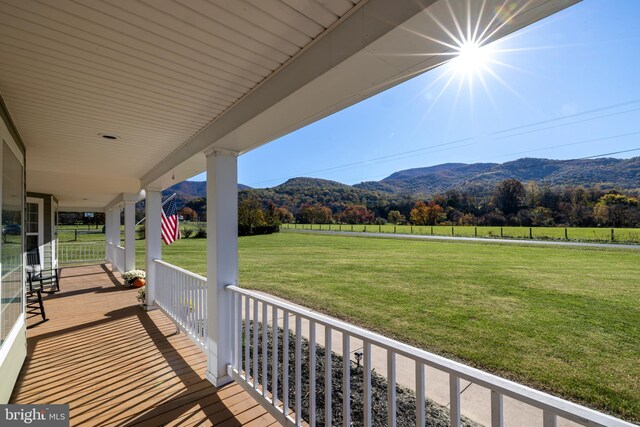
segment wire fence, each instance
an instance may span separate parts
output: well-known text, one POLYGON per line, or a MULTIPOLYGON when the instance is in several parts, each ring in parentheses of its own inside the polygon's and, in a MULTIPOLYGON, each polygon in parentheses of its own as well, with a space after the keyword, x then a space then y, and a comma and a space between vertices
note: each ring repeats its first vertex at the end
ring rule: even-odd
POLYGON ((423 235, 458 237, 500 238, 542 240, 558 240, 586 242, 640 243, 640 228, 594 228, 556 227, 470 226, 421 226, 388 224, 384 225, 360 224, 282 224, 282 229, 372 233, 423 235))

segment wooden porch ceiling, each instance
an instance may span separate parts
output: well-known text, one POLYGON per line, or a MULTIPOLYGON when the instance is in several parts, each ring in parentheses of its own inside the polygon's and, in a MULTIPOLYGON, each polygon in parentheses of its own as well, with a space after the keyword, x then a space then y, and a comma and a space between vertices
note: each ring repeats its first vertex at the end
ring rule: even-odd
POLYGON ((168 425, 267 426, 278 422, 236 383, 217 389, 205 379, 206 357, 184 334, 177 334, 173 323, 159 311, 145 312, 136 304, 136 290, 126 288, 103 266, 64 268, 62 273, 61 292, 44 297, 48 321, 36 324, 40 318, 29 319, 28 356, 13 393, 10 403, 70 404, 71 425, 93 425, 148 426, 168 425))

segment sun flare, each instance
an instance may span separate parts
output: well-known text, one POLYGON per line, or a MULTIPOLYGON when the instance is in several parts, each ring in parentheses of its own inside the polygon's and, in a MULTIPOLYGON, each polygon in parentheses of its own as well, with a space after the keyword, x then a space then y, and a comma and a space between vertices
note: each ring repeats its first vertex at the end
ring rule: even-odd
POLYGON ((455 57, 450 62, 450 66, 453 72, 464 75, 474 75, 479 73, 488 67, 491 60, 490 51, 487 46, 483 46, 479 43, 474 41, 469 41, 462 44, 458 49, 455 57))

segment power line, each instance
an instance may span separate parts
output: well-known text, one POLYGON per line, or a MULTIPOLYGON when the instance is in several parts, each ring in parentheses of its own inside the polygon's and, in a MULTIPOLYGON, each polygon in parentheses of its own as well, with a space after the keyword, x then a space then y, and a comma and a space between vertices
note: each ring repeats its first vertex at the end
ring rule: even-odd
POLYGON ((635 108, 633 109, 627 110, 593 117, 589 118, 560 124, 531 130, 508 135, 498 137, 495 139, 500 139, 511 138, 517 136, 529 134, 543 131, 560 127, 573 125, 579 123, 588 122, 593 120, 615 116, 631 112, 640 111, 640 108, 635 108))
POLYGON ((350 163, 318 170, 305 172, 278 178, 256 182, 251 184, 252 185, 261 184, 271 182, 279 181, 283 179, 287 179, 292 177, 312 174, 337 170, 354 166, 367 164, 375 161, 387 159, 408 154, 411 154, 444 146, 456 144, 474 139, 472 136, 468 138, 465 138, 434 145, 421 148, 379 157, 357 162, 350 163))
POLYGON ((524 128, 536 126, 542 124, 550 123, 563 120, 568 118, 577 117, 611 109, 634 104, 640 103, 640 98, 616 104, 606 106, 569 115, 559 117, 542 121, 535 122, 527 124, 509 128, 493 132, 492 135, 495 135, 509 132, 515 130, 524 129, 524 128))
POLYGON ((598 138, 585 140, 580 141, 571 143, 563 144, 558 144, 535 149, 516 152, 507 153, 499 156, 500 157, 507 157, 507 156, 523 154, 539 151, 543 151, 558 148, 583 144, 591 142, 596 142, 606 140, 613 139, 640 134, 640 131, 637 131, 629 133, 621 134, 598 138))
MULTIPOLYGON (((253 186, 267 183, 276 182, 298 176, 302 176, 325 172, 331 172, 346 169, 346 170, 376 162, 387 160, 401 160, 409 157, 397 157, 409 154, 413 154, 440 147, 458 144, 462 142, 471 141, 478 138, 474 136, 466 138, 459 139, 421 148, 360 161, 317 170, 293 174, 282 177, 250 183, 249 185, 253 186)), ((548 123, 564 120, 568 118, 577 117, 624 106, 640 103, 640 98, 627 101, 573 114, 542 121, 534 122, 527 124, 500 130, 491 133, 490 135, 497 135, 515 130, 522 129, 548 123)), ((497 139, 508 138, 524 134, 531 133, 573 124, 586 122, 598 119, 640 110, 640 108, 633 109, 589 118, 568 123, 561 124, 496 138, 497 139)), ((540 151, 573 145, 633 135, 640 133, 640 132, 634 132, 629 134, 617 135, 573 143, 567 144, 561 144, 528 151, 504 154, 499 157, 504 157, 509 155, 529 152, 540 151)), ((472 144, 466 144, 456 148, 460 148, 472 144)))

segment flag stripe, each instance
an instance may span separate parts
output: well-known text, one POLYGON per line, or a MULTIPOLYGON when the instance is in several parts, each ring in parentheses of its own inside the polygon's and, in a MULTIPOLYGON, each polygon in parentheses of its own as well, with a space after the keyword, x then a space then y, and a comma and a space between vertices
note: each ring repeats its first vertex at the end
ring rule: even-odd
POLYGON ((163 241, 168 245, 181 238, 179 222, 175 200, 171 199, 162 207, 161 222, 161 232, 163 241))

